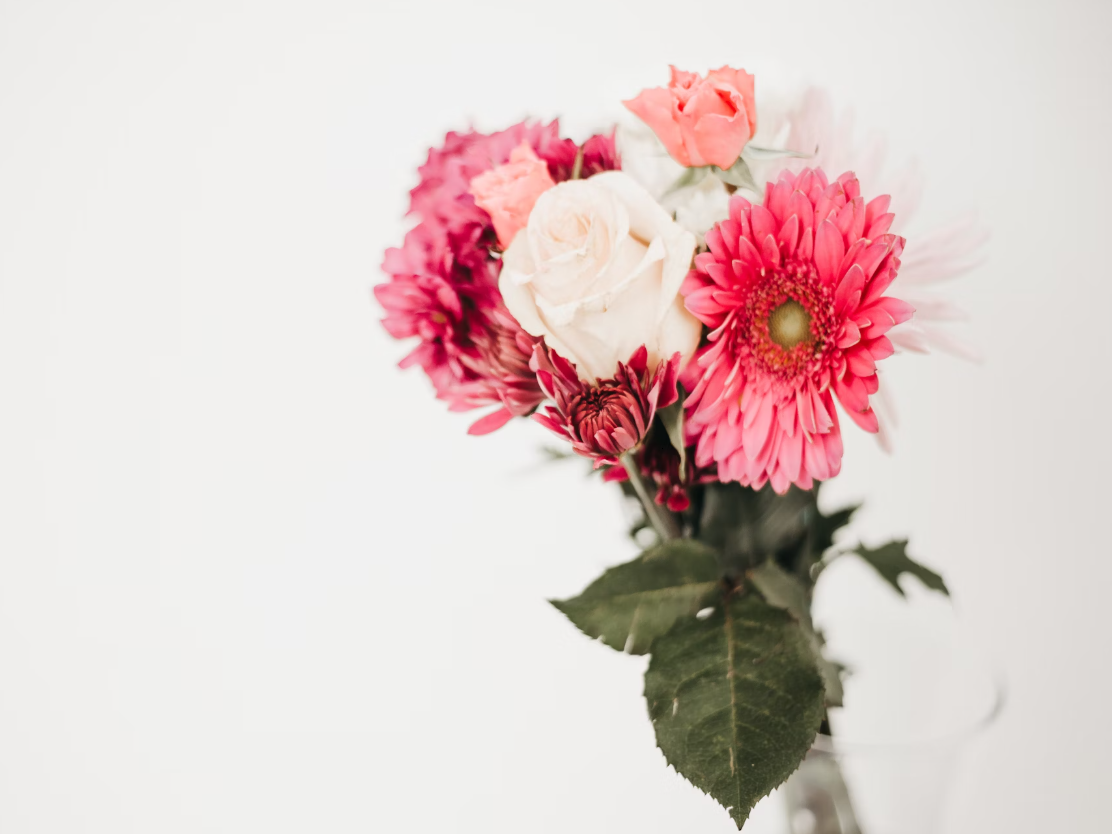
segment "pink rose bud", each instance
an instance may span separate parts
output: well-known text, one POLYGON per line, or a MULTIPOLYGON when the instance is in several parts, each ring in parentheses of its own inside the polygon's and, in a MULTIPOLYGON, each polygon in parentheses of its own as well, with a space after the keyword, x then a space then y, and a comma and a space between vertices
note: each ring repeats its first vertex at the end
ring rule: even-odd
POLYGON ((529 216, 539 196, 555 184, 549 172, 547 163, 540 159, 528 143, 524 142, 511 152, 509 162, 478 175, 470 183, 470 191, 477 205, 491 216, 498 240, 503 249, 509 246, 516 234, 527 225, 529 216))
POLYGON ((623 102, 627 108, 645 122, 655 133, 673 158, 686 167, 716 166, 726 169, 733 165, 756 130, 756 114, 754 92, 754 77, 744 71, 725 67, 709 72, 704 80, 699 74, 681 71, 672 66, 669 87, 644 89, 635 99, 623 102))

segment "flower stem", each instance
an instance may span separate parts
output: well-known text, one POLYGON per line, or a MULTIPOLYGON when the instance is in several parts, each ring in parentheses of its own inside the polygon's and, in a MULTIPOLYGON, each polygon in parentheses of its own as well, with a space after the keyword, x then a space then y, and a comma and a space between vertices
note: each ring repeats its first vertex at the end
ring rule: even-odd
POLYGON ((628 475, 630 482, 639 498, 646 516, 662 542, 681 537, 679 526, 673 514, 656 504, 650 493, 632 452, 621 456, 621 461, 628 475))
POLYGON ((573 163, 573 167, 570 179, 575 180, 580 179, 584 158, 584 149, 581 145, 577 150, 577 152, 573 163))

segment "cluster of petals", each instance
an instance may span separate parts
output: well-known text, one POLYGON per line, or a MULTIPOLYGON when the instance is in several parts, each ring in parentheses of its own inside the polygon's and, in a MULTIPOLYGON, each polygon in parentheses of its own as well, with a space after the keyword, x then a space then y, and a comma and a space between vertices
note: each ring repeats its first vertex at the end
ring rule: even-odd
POLYGON ((657 410, 668 406, 678 400, 677 384, 681 358, 679 353, 649 369, 648 350, 642 345, 626 363, 619 363, 614 377, 591 382, 581 380, 575 366, 550 349, 539 346, 534 351, 531 365, 544 392, 554 403, 533 414, 533 419, 571 443, 576 453, 594 459, 595 467, 617 464, 622 455, 637 448, 648 434, 657 410))
POLYGON ((652 129, 673 159, 686 167, 714 165, 723 168, 731 167, 755 132, 757 124, 754 91, 754 77, 747 72, 725 66, 707 73, 705 78, 696 73, 680 70, 673 66, 668 87, 644 89, 636 98, 624 102, 625 106, 652 129))
POLYGON ((442 147, 430 150, 427 162, 419 169, 420 182, 411 192, 410 213, 419 219, 400 247, 387 250, 382 267, 390 279, 374 288, 375 295, 385 312, 383 327, 396 339, 418 338, 417 346, 400 362, 402 367, 419 366, 427 373, 437 394, 455 412, 490 406, 498 407, 471 426, 471 434, 493 431, 514 416, 529 415, 545 397, 528 365, 536 339, 525 333, 506 309, 497 286, 502 264, 497 256, 497 237, 490 215, 476 204, 469 187, 475 177, 507 162, 515 149, 527 144, 546 165, 555 182, 570 178, 579 153, 583 175, 619 167, 613 136, 594 136, 580 148, 572 140, 560 138, 556 121, 548 124, 522 123, 493 134, 449 132, 442 147))
POLYGON ((730 203, 730 216, 706 234, 707 252, 698 255, 682 290, 687 308, 710 329, 709 342, 685 372, 688 440, 694 443, 697 466, 717 465, 719 479, 759 488, 768 482, 781 494, 793 483, 805 489, 839 473, 843 444, 834 398, 857 425, 873 433, 879 427, 869 399, 879 388, 875 364, 894 352, 886 331, 913 316, 911 305, 884 294, 897 275, 904 239, 887 232, 893 219, 885 196, 864 202, 855 176, 849 172, 831 183, 821 170, 806 169, 798 173, 784 171, 776 182, 767 184, 763 206, 736 196, 730 203))

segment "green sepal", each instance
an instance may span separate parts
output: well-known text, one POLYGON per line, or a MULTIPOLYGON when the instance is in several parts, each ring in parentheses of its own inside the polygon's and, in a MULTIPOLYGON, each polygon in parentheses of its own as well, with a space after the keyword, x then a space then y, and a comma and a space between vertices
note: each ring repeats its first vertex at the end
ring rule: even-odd
POLYGON ((712 170, 708 167, 689 167, 670 185, 664 193, 664 197, 670 195, 685 188, 692 187, 696 185, 704 179, 712 170))
POLYGON ((744 188, 757 193, 761 190, 756 183, 747 163, 744 158, 739 157, 729 169, 723 169, 716 166, 711 166, 711 170, 722 182, 737 188, 744 188))

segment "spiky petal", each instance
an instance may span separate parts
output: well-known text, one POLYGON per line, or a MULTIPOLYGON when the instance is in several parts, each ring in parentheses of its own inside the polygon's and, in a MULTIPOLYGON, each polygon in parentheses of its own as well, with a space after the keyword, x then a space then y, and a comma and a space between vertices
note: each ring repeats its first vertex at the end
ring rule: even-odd
POLYGON ((681 357, 679 353, 650 370, 648 366, 648 353, 645 346, 640 347, 626 363, 619 363, 614 377, 590 383, 581 380, 574 365, 551 350, 539 345, 534 350, 531 365, 543 390, 555 402, 532 416, 535 420, 570 442, 577 453, 593 459, 596 467, 616 464, 622 455, 635 449, 642 443, 652 425, 656 411, 673 403, 678 399, 677 382, 681 357))
POLYGON ((894 352, 885 332, 914 314, 909 304, 883 294, 897 275, 904 239, 887 232, 892 220, 886 196, 865 203, 853 173, 844 174, 831 184, 821 170, 806 169, 799 173, 786 172, 767 186, 763 206, 735 196, 730 205, 730 217, 706 234, 709 251, 698 256, 682 290, 687 308, 711 329, 709 345, 696 357, 684 377, 693 389, 686 402, 688 439, 696 445, 696 465, 717 465, 719 478, 759 488, 768 481, 781 494, 792 484, 805 488, 839 473, 843 447, 833 399, 866 431, 877 432, 877 422, 868 398, 879 390, 875 363, 894 352))

